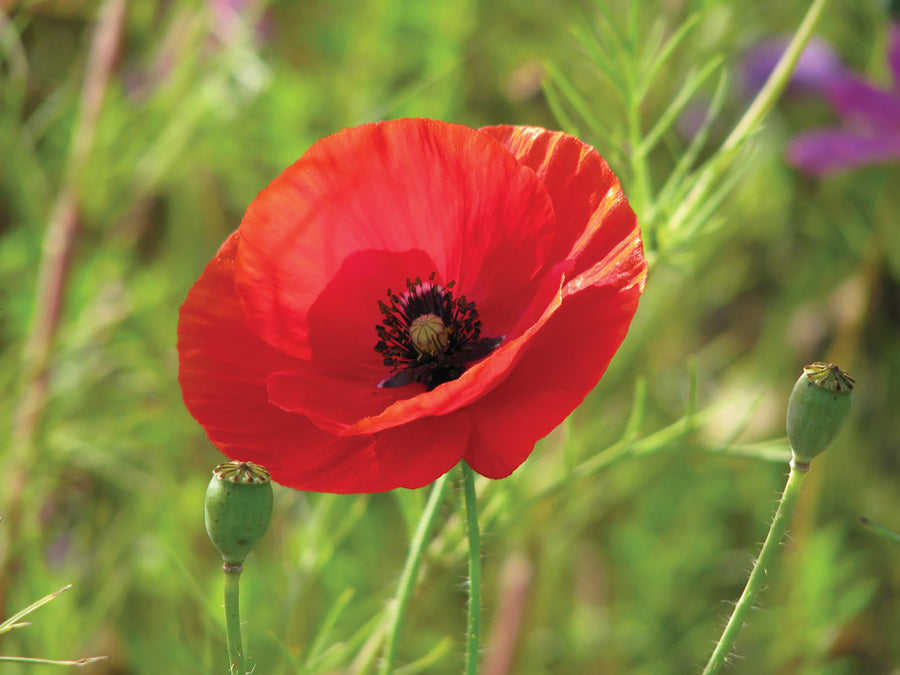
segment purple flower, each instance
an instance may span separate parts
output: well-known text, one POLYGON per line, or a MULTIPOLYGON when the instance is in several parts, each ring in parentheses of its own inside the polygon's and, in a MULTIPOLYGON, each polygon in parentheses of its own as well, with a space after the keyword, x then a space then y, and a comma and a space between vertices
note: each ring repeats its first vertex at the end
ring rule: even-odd
POLYGON ((816 176, 872 165, 900 161, 900 22, 895 21, 889 27, 887 60, 893 79, 893 88, 884 89, 851 72, 844 71, 824 82, 823 91, 841 123, 839 127, 818 129, 799 134, 792 139, 787 150, 787 162, 805 173, 816 176))
MULTIPOLYGON (((828 43, 819 38, 813 37, 803 51, 789 82, 788 92, 798 94, 820 94, 827 83, 846 72, 843 63, 828 43)), ((765 40, 752 47, 743 58, 740 75, 741 91, 746 98, 751 99, 758 93, 786 50, 790 40, 789 36, 765 40)))
MULTIPOLYGON (((814 36, 806 46, 791 76, 786 93, 790 95, 822 95, 826 83, 846 72, 843 62, 827 42, 814 36)), ((742 57, 738 77, 738 95, 745 100, 752 100, 760 91, 790 43, 790 36, 769 38, 752 46, 742 57)), ((694 136, 704 123, 709 112, 710 99, 701 97, 687 104, 676 124, 676 129, 682 138, 688 140, 694 136)))

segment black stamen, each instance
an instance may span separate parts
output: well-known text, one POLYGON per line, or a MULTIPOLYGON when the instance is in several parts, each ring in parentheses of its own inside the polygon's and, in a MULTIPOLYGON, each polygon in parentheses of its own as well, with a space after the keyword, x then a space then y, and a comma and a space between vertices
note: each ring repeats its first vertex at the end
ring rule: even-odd
POLYGON ((419 277, 406 281, 406 291, 400 296, 387 289, 388 304, 379 300, 379 310, 384 318, 376 328, 378 339, 374 349, 382 355, 384 365, 392 368, 392 374, 380 383, 380 387, 400 387, 417 382, 423 384, 429 391, 441 384, 459 378, 470 364, 485 357, 500 345, 504 338, 480 338, 482 325, 474 302, 468 301, 464 295, 455 300, 450 289, 456 284, 454 280, 442 287, 434 282, 436 274, 432 273, 424 283, 419 277), (414 330, 412 324, 421 317, 414 330))

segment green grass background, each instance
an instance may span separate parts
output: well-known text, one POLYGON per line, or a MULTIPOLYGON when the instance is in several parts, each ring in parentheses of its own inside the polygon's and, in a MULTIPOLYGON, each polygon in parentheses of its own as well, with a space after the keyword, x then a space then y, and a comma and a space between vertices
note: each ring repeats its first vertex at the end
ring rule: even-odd
MULTIPOLYGON (((175 327, 185 293, 259 191, 318 138, 359 122, 422 115, 466 124, 529 123, 576 132, 608 156, 643 221, 654 266, 632 330, 603 380, 580 408, 507 481, 478 483, 483 518, 485 673, 679 675, 700 670, 746 577, 787 474, 783 424, 787 396, 804 363, 834 359, 859 381, 849 426, 814 467, 759 606, 739 638, 732 673, 838 675, 900 672, 900 545, 859 525, 861 515, 900 531, 900 197, 896 164, 813 181, 785 166, 782 151, 792 133, 834 120, 822 101, 783 99, 737 162, 733 187, 689 236, 664 238, 666 217, 653 200, 688 143, 670 128, 645 157, 649 191, 636 186, 634 121, 648 131, 697 71, 710 68, 694 99, 712 100, 721 75, 723 98, 697 161, 708 159, 747 106, 736 75, 741 55, 759 40, 794 30, 807 8, 806 2, 701 0, 612 2, 359 0, 247 3, 243 24, 218 24, 212 3, 130 1, 115 62, 88 150, 72 167, 81 93, 100 2, 83 0, 0 1, 0 472, 0 614, 3 618, 70 582, 75 587, 29 617, 33 624, 0 636, 0 654, 65 659, 104 654, 111 658, 80 671, 99 674, 226 673, 220 563, 205 535, 201 504, 211 469, 221 458, 183 407, 176 379, 175 327), (78 221, 47 361, 46 390, 35 367, 33 318, 48 299, 37 282, 49 224, 61 195, 76 187, 78 221), (614 81, 688 20, 696 21, 651 82, 639 107, 624 101, 614 81), (615 48, 619 36, 623 61, 600 61, 572 33, 615 48), (36 417, 23 421, 23 401, 40 390, 36 417), (505 653, 510 666, 490 666, 505 653)), ((368 657, 428 490, 361 496, 318 495, 277 489, 272 530, 247 562, 242 585, 245 644, 260 673, 372 673, 368 657)), ((399 656, 412 672, 459 674, 464 640, 466 553, 460 488, 444 506, 409 611, 399 656)), ((886 84, 886 11, 876 0, 833 0, 818 28, 851 66, 886 84)), ((1 663, 1 673, 49 672, 58 667, 1 663)))

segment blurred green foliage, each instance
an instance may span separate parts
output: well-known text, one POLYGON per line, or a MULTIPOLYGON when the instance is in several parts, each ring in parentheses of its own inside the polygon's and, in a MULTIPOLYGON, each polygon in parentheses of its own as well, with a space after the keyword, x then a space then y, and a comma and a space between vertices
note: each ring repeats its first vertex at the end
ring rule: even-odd
MULTIPOLYGON (((609 157, 646 228, 655 264, 632 331, 598 388, 509 480, 479 483, 484 531, 486 663, 514 630, 511 671, 522 675, 604 673, 671 675, 699 671, 741 587, 785 477, 784 408, 802 364, 833 359, 857 377, 857 395, 848 428, 813 466, 786 545, 757 611, 737 642, 734 672, 833 675, 899 672, 900 546, 858 525, 860 514, 900 530, 900 377, 900 201, 897 166, 872 168, 821 180, 806 179, 786 167, 780 154, 790 133, 831 119, 824 103, 785 99, 739 158, 738 173, 687 238, 660 238, 679 199, 656 201, 687 150, 707 161, 748 104, 734 81, 740 55, 753 43, 797 26, 807 6, 802 2, 729 3, 724 0, 565 2, 367 0, 130 2, 116 34, 120 45, 95 122, 85 121, 82 98, 98 14, 116 2, 8 0, 0 3, 0 429, 4 440, 0 489, 0 615, 10 615, 67 583, 75 587, 0 640, 0 654, 65 659, 107 653, 109 661, 84 667, 88 673, 225 673, 219 558, 205 537, 201 507, 209 472, 220 459, 181 404, 174 345, 177 310, 187 291, 257 192, 319 137, 368 120, 420 115, 469 124, 526 123, 575 131, 609 157), (65 257, 62 310, 55 318, 40 280, 48 231, 67 189, 77 191, 77 226, 65 257), (692 147, 672 126, 655 127, 687 86, 693 99, 713 102, 707 142, 692 147), (617 76, 642 87, 654 49, 678 35, 636 108, 617 76), (35 316, 53 316, 47 358, 35 353, 35 316), (605 63, 595 44, 617 45, 617 60, 605 63), (500 613, 518 598, 522 612, 500 613)), ((366 673, 379 654, 378 628, 426 497, 424 490, 361 497, 277 492, 274 525, 242 575, 245 643, 260 673, 366 673)), ((466 553, 459 491, 444 505, 407 621, 399 658, 427 673, 459 673, 464 630, 466 553)), ((853 67, 884 78, 885 14, 880 2, 833 0, 819 30, 853 67)), ((3 673, 32 673, 27 665, 4 664, 3 673)))

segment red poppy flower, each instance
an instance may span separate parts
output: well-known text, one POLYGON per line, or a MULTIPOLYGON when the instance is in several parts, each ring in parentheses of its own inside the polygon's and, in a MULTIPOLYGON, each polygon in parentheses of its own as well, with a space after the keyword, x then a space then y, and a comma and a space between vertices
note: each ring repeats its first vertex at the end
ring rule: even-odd
POLYGON ((424 486, 464 459, 475 471, 492 478, 506 477, 528 457, 535 443, 562 421, 597 383, 626 333, 645 283, 646 267, 637 222, 613 173, 595 150, 568 135, 531 127, 498 126, 477 130, 432 120, 406 119, 350 128, 320 141, 257 196, 242 220, 188 294, 179 321, 180 382, 187 407, 224 455, 265 465, 280 484, 300 489, 330 492, 371 492, 424 486))

